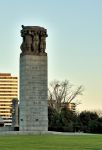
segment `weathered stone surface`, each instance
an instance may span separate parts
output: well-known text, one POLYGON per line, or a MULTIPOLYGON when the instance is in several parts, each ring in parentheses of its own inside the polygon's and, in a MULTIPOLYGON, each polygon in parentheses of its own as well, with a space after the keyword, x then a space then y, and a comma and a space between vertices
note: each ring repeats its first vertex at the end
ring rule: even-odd
POLYGON ((37 26, 23 26, 22 24, 21 36, 23 37, 23 41, 20 48, 21 48, 22 51, 21 56, 24 55, 47 55, 45 51, 46 47, 46 37, 48 36, 47 34, 47 30, 45 28, 37 26))
POLYGON ((43 55, 39 56, 35 55, 29 55, 25 54, 27 55, 22 55, 22 57, 20 57, 20 131, 47 131, 48 129, 48 101, 47 90, 48 92, 47 83, 47 56, 43 55))

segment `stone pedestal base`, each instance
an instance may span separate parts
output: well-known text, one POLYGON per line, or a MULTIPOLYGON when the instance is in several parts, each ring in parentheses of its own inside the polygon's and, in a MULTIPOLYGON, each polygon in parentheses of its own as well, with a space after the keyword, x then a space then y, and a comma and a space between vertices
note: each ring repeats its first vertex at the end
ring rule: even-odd
POLYGON ((19 117, 20 131, 47 131, 48 129, 48 99, 47 92, 48 94, 47 81, 47 56, 43 56, 27 55, 23 55, 25 56, 21 56, 20 61, 20 115, 19 117))

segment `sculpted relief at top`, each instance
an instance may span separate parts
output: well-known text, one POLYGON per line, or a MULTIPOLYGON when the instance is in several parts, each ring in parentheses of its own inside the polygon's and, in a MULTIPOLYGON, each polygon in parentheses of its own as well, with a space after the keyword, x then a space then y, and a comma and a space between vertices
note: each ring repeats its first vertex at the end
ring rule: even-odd
POLYGON ((21 56, 24 55, 28 54, 29 55, 47 55, 45 51, 46 47, 46 37, 48 36, 47 34, 47 30, 45 28, 37 26, 23 26, 22 24, 21 36, 23 37, 23 41, 20 48, 21 48, 22 54, 21 52, 21 56))

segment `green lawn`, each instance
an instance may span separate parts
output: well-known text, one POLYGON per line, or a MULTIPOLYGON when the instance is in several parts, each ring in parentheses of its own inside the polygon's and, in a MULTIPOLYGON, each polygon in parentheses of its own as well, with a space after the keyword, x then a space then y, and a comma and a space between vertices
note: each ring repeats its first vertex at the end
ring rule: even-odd
POLYGON ((76 136, 70 135, 18 135, 14 136, 10 135, 11 136, 0 136, 0 150, 102 150, 102 135, 74 135, 76 136))

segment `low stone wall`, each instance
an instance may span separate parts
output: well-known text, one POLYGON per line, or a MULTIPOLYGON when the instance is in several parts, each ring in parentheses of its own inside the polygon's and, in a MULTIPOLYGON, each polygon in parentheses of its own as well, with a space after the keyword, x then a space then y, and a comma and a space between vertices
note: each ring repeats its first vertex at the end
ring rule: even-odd
POLYGON ((32 131, 34 132, 30 131, 3 131, 1 132, 0 130, 0 137, 2 135, 6 136, 4 135, 37 135, 48 134, 48 132, 47 132, 43 131, 45 132, 41 131, 32 131))
POLYGON ((6 127, 0 127, 0 132, 10 131, 14 131, 14 127, 8 126, 4 126, 6 127))
POLYGON ((65 136, 70 135, 72 136, 73 134, 73 136, 78 135, 93 135, 93 134, 78 132, 80 133, 77 132, 73 133, 75 132, 70 133, 72 132, 60 132, 46 131, 2 131, 1 133, 0 131, 0 136, 3 135, 1 136, 12 135, 42 135, 47 134, 52 135, 50 134, 55 135, 67 135, 65 136))

